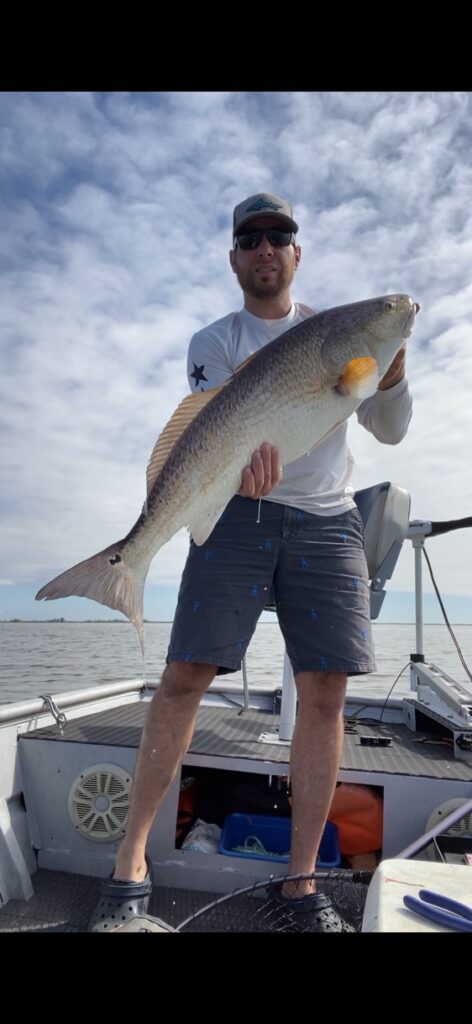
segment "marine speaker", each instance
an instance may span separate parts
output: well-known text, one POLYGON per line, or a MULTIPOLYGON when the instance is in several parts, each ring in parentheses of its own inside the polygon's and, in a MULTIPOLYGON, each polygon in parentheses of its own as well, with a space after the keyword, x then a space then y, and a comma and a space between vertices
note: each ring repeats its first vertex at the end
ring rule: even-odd
POLYGON ((121 767, 111 764, 99 764, 88 768, 77 776, 72 785, 69 793, 68 804, 69 815, 77 831, 85 838, 98 842, 110 842, 115 841, 124 835, 129 806, 129 801, 132 778, 130 774, 121 767))
MULTIPOLYGON (((425 832, 426 833, 440 823, 441 819, 444 819, 455 810, 460 808, 466 801, 462 798, 452 798, 441 804, 432 811, 426 823, 425 832)), ((448 835, 472 835, 472 813, 469 813, 444 833, 448 835)), ((434 841, 425 848, 425 852, 431 860, 440 860, 441 858, 434 841)))

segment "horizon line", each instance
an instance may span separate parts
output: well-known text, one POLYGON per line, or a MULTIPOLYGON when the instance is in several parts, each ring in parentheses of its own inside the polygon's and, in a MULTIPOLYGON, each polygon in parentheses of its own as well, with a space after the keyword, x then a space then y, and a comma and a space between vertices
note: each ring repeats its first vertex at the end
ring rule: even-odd
MULTIPOLYGON (((0 619, 0 624, 36 623, 45 624, 90 624, 92 623, 133 625, 126 619, 67 619, 64 617, 48 619, 30 619, 14 617, 10 619, 0 619)), ((373 620, 371 625, 416 625, 415 620, 413 619, 408 621, 389 620, 378 622, 373 620)), ((144 619, 144 625, 149 624, 169 624, 173 623, 173 619, 158 620, 144 619)), ((272 622, 262 620, 258 621, 256 625, 278 625, 277 618, 272 622)), ((447 626, 447 622, 427 621, 423 621, 423 625, 443 625, 447 626)), ((467 626, 472 624, 471 622, 463 622, 453 621, 451 625, 462 625, 467 626)))

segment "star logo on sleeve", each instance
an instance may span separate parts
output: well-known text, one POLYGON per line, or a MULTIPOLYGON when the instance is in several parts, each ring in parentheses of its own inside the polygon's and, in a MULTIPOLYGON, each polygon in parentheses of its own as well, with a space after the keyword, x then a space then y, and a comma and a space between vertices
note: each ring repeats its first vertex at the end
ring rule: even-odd
POLYGON ((208 380, 204 374, 203 371, 205 367, 204 364, 198 366, 193 362, 194 371, 189 375, 195 379, 195 386, 197 386, 202 380, 207 382, 208 380))

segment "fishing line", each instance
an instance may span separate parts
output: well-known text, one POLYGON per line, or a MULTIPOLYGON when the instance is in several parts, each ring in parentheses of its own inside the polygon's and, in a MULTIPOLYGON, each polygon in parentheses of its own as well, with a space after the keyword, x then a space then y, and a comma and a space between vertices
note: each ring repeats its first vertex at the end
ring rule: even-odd
POLYGON ((142 628, 142 637, 141 642, 142 652, 143 674, 143 689, 147 689, 147 671, 146 652, 145 641, 146 635, 146 631, 144 625, 140 628, 142 628))

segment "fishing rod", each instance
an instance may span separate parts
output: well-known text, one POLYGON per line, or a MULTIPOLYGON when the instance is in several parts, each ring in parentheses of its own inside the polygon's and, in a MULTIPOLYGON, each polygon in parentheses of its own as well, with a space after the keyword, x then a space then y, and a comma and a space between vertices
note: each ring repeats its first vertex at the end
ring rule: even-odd
POLYGON ((455 530, 470 527, 472 526, 472 516, 455 520, 439 521, 435 522, 423 520, 412 520, 409 524, 406 534, 407 539, 411 539, 419 537, 434 536, 455 530))

